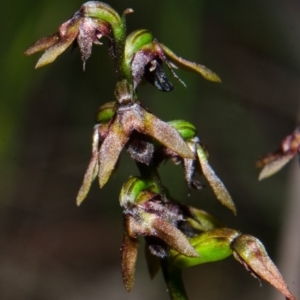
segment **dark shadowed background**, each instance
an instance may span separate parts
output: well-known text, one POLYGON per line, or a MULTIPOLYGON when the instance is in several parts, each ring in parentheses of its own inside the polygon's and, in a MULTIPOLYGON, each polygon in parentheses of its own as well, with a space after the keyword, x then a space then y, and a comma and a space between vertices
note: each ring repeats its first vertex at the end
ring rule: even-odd
MULTIPOLYGON (((135 286, 129 295, 123 288, 120 271, 120 249, 122 238, 122 213, 118 201, 119 189, 129 175, 137 175, 138 171, 126 152, 122 156, 118 170, 101 191, 96 183, 80 208, 76 207, 75 198, 83 177, 90 155, 94 115, 100 105, 112 99, 116 78, 105 40, 103 47, 95 47, 83 73, 79 50, 68 50, 51 65, 34 71, 34 66, 39 56, 24 58, 21 53, 34 41, 53 32, 81 6, 81 1, 16 0, 3 2, 1 22, 0 141, 0 299, 5 300, 21 300, 169 299, 160 273, 152 282, 147 273, 142 250, 139 255, 135 286)), ((128 32, 142 27, 151 30, 158 39, 185 58, 204 64, 221 76, 223 84, 211 83, 196 75, 178 71, 188 88, 173 80, 176 88, 172 93, 161 93, 149 85, 139 88, 140 101, 163 120, 186 119, 197 125, 199 135, 209 148, 211 164, 231 192, 238 210, 237 218, 219 204, 209 189, 193 193, 189 198, 181 169, 169 163, 161 168, 162 178, 173 196, 182 202, 202 208, 223 219, 228 226, 256 236, 264 243, 271 257, 276 261, 295 297, 300 297, 300 220, 300 172, 296 160, 273 177, 262 182, 257 182, 258 172, 254 167, 255 160, 265 153, 275 150, 284 136, 293 131, 299 118, 300 70, 300 2, 295 0, 263 0, 241 1, 208 0, 120 1, 112 0, 108 3, 121 13, 127 7, 132 7, 136 13, 127 16, 128 32)), ((190 300, 243 299, 284 299, 266 283, 260 284, 233 259, 196 267, 184 273, 190 300)))

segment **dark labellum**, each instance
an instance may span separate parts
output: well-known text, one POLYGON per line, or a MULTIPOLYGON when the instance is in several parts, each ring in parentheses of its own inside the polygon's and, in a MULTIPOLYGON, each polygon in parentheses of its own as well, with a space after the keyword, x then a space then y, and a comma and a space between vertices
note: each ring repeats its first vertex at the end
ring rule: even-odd
POLYGON ((154 146, 151 142, 149 138, 145 135, 134 131, 127 145, 127 150, 130 154, 133 159, 144 164, 149 165, 150 161, 151 161, 154 150, 154 146))
POLYGON ((162 258, 166 258, 167 256, 167 246, 165 242, 155 237, 151 236, 146 236, 145 239, 147 243, 148 248, 151 254, 157 257, 162 258))
POLYGON ((149 62, 145 67, 145 71, 144 76, 148 82, 149 81, 152 84, 158 89, 165 92, 169 92, 173 90, 173 86, 166 76, 163 69, 161 60, 157 58, 155 58, 155 59, 149 62))

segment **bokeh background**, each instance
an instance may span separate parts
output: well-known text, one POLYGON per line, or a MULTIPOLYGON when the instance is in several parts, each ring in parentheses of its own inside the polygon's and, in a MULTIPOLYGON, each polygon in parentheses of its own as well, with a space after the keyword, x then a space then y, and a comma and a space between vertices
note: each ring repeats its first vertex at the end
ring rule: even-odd
MULTIPOLYGON (((113 99, 113 91, 116 78, 106 45, 93 48, 93 53, 83 73, 78 49, 73 52, 69 49, 52 64, 39 70, 34 70, 38 55, 26 59, 21 53, 34 41, 53 32, 81 6, 81 1, 16 0, 2 2, 1 30, 0 117, 0 299, 5 300, 23 300, 168 299, 161 273, 151 282, 146 269, 142 245, 137 266, 136 283, 132 292, 128 294, 123 287, 120 272, 120 249, 122 237, 122 212, 118 203, 118 195, 121 185, 129 175, 138 175, 137 169, 124 152, 117 171, 101 191, 95 182, 91 191, 81 208, 75 206, 75 198, 89 160, 94 115, 100 105, 113 99)), ((296 160, 275 176, 262 182, 257 181, 258 171, 254 167, 255 160, 265 153, 275 150, 284 136, 293 131, 299 118, 300 66, 300 2, 295 0, 262 0, 242 1, 206 0, 122 1, 110 0, 110 4, 119 12, 130 6, 136 12, 128 17, 128 32, 140 28, 150 29, 154 35, 181 56, 206 65, 221 76, 223 84, 210 83, 195 75, 178 71, 188 88, 173 80, 176 88, 172 93, 161 93, 148 84, 139 90, 141 102, 163 120, 186 119, 197 125, 199 135, 209 148, 211 164, 231 192, 238 210, 237 218, 219 204, 209 189, 192 193, 190 197, 183 179, 183 170, 168 163, 161 168, 162 177, 172 195, 179 200, 207 210, 224 220, 228 226, 256 236, 263 241, 270 255, 278 265, 292 292, 300 298, 300 220, 300 172, 296 160)), ((190 299, 267 299, 278 300, 284 298, 266 283, 262 283, 250 276, 232 257, 221 262, 199 266, 183 272, 190 299)))

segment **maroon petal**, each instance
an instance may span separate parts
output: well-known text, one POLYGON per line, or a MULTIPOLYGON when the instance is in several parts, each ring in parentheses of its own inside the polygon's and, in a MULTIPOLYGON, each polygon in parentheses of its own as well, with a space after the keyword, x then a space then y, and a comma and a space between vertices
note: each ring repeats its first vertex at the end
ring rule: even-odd
POLYGON ((121 151, 129 139, 129 136, 125 133, 123 129, 119 124, 118 119, 116 119, 114 123, 110 126, 109 132, 102 144, 99 153, 99 171, 98 175, 100 188, 102 188, 108 180, 116 164, 121 151))
POLYGON ((131 290, 134 284, 134 279, 136 264, 137 257, 139 244, 137 239, 131 237, 125 232, 124 234, 122 247, 121 250, 121 269, 123 281, 125 287, 127 291, 131 290))
POLYGON ((144 126, 143 133, 149 135, 157 140, 166 147, 170 149, 176 153, 183 158, 195 159, 194 155, 175 128, 167 123, 162 121, 153 115, 145 111, 144 112, 144 126))

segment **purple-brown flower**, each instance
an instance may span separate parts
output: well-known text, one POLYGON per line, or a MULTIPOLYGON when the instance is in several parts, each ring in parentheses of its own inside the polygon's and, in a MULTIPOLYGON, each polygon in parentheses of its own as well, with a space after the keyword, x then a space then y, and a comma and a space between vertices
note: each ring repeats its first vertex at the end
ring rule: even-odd
MULTIPOLYGON (((120 16, 107 4, 97 1, 89 1, 82 5, 79 11, 74 14, 71 19, 62 24, 59 28, 57 32, 47 37, 42 38, 29 47, 23 54, 28 56, 45 50, 45 52, 38 61, 35 67, 38 68, 51 63, 74 42, 79 47, 83 64, 83 69, 85 69, 85 65, 87 60, 91 54, 93 44, 100 45, 99 39, 103 36, 107 36, 111 41, 114 37, 115 29, 119 27, 122 28, 123 22, 120 16)), ((127 13, 132 12, 130 9, 124 12, 127 13)))
POLYGON ((163 44, 156 40, 148 30, 143 29, 132 32, 126 39, 125 48, 125 58, 126 66, 130 66, 132 74, 135 88, 140 84, 144 78, 160 90, 168 92, 173 89, 173 85, 168 79, 163 69, 163 64, 165 64, 175 78, 179 80, 185 86, 184 82, 176 75, 174 69, 179 68, 197 73, 201 75, 206 79, 211 81, 220 82, 220 78, 213 72, 204 66, 184 59, 178 56, 171 50, 163 44))

